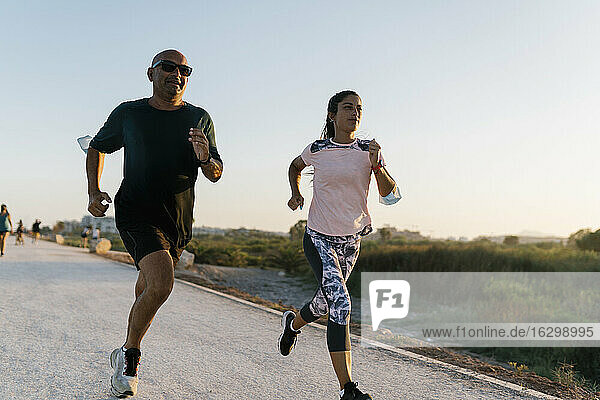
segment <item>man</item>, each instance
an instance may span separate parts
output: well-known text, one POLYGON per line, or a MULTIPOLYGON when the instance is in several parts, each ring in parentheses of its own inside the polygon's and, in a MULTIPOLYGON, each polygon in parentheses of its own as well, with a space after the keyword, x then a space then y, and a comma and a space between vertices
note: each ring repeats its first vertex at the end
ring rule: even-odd
POLYGON ((41 226, 41 221, 38 219, 36 219, 32 226, 32 242, 35 244, 37 244, 39 239, 41 235, 40 224, 41 226))
POLYGON ((133 258, 139 273, 135 288, 136 298, 129 315, 126 343, 111 353, 110 362, 115 371, 111 379, 111 392, 119 398, 136 395, 138 382, 137 369, 141 353, 140 343, 157 311, 170 295, 174 281, 174 266, 192 236, 194 189, 199 169, 213 183, 221 177, 223 165, 217 150, 213 124, 207 112, 182 100, 192 68, 188 66, 186 57, 177 50, 165 50, 156 55, 147 71, 147 75, 153 87, 152 97, 121 103, 110 115, 102 128, 90 143, 86 163, 89 200, 88 211, 96 217, 104 216, 112 198, 98 187, 103 165, 104 153, 111 153, 125 147, 124 178, 115 197, 115 210, 116 224, 125 246, 133 258))

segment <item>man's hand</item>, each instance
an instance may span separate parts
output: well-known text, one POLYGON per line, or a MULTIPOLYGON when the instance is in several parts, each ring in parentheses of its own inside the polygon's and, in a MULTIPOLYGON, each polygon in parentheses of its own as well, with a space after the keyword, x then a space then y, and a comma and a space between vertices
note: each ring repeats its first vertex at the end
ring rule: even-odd
POLYGON ((288 207, 290 207, 290 209, 295 210, 299 205, 301 209, 302 208, 304 204, 304 198, 299 194, 295 195, 293 195, 288 202, 288 207))
POLYGON ((189 131, 190 138, 188 139, 192 144, 196 155, 199 161, 204 161, 208 160, 209 156, 209 144, 208 140, 202 130, 197 128, 190 128, 190 133, 189 131))
POLYGON ((378 165, 381 146, 377 143, 375 139, 374 139, 370 141, 369 148, 369 157, 372 167, 376 167, 378 165))
POLYGON ((108 193, 97 191, 99 192, 91 193, 89 196, 88 210, 93 216, 98 217, 104 217, 106 211, 109 207, 108 203, 105 206, 102 202, 105 200, 109 203, 113 203, 108 193))

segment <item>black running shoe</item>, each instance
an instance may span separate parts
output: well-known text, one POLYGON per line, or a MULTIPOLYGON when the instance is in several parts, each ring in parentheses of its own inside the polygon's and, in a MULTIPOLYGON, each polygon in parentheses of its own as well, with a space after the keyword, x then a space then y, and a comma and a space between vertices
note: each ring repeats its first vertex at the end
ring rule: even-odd
POLYGON ((286 356, 290 354, 294 347, 297 339, 297 335, 301 332, 299 331, 293 331, 291 327, 292 322, 295 317, 295 313, 292 311, 286 311, 283 315, 281 324, 283 328, 283 331, 279 338, 279 350, 282 355, 286 356))
POLYGON ((372 398, 369 394, 363 393, 357 388, 358 384, 357 382, 349 382, 345 384, 343 394, 340 400, 372 400, 372 398))

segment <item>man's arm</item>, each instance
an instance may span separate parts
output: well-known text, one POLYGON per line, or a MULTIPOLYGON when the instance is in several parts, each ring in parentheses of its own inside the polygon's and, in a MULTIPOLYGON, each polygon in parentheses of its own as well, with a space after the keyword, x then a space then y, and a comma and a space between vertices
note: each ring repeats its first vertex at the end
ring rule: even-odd
POLYGON ((190 128, 190 136, 188 140, 192 143, 197 162, 198 160, 204 176, 212 182, 217 182, 221 177, 223 169, 223 164, 219 160, 211 158, 209 140, 203 131, 198 128, 190 128), (209 163, 203 164, 204 160, 209 160, 209 163))
POLYGON ((93 215, 97 217, 103 217, 109 206, 108 204, 105 205, 101 202, 105 200, 109 203, 113 203, 108 193, 100 191, 99 187, 99 183, 103 168, 104 160, 104 154, 91 147, 87 150, 86 165, 86 171, 88 183, 88 194, 89 198, 88 207, 88 211, 93 215))

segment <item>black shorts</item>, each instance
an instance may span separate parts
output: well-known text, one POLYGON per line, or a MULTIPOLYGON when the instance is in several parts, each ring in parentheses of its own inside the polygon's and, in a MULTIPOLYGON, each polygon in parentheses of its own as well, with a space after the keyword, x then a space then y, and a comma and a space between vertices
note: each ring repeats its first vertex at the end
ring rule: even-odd
POLYGON ((176 265, 184 249, 176 247, 161 230, 157 229, 138 231, 120 230, 119 232, 125 247, 133 259, 136 267, 139 271, 139 261, 147 255, 154 252, 162 250, 167 250, 173 259, 173 265, 176 265))

